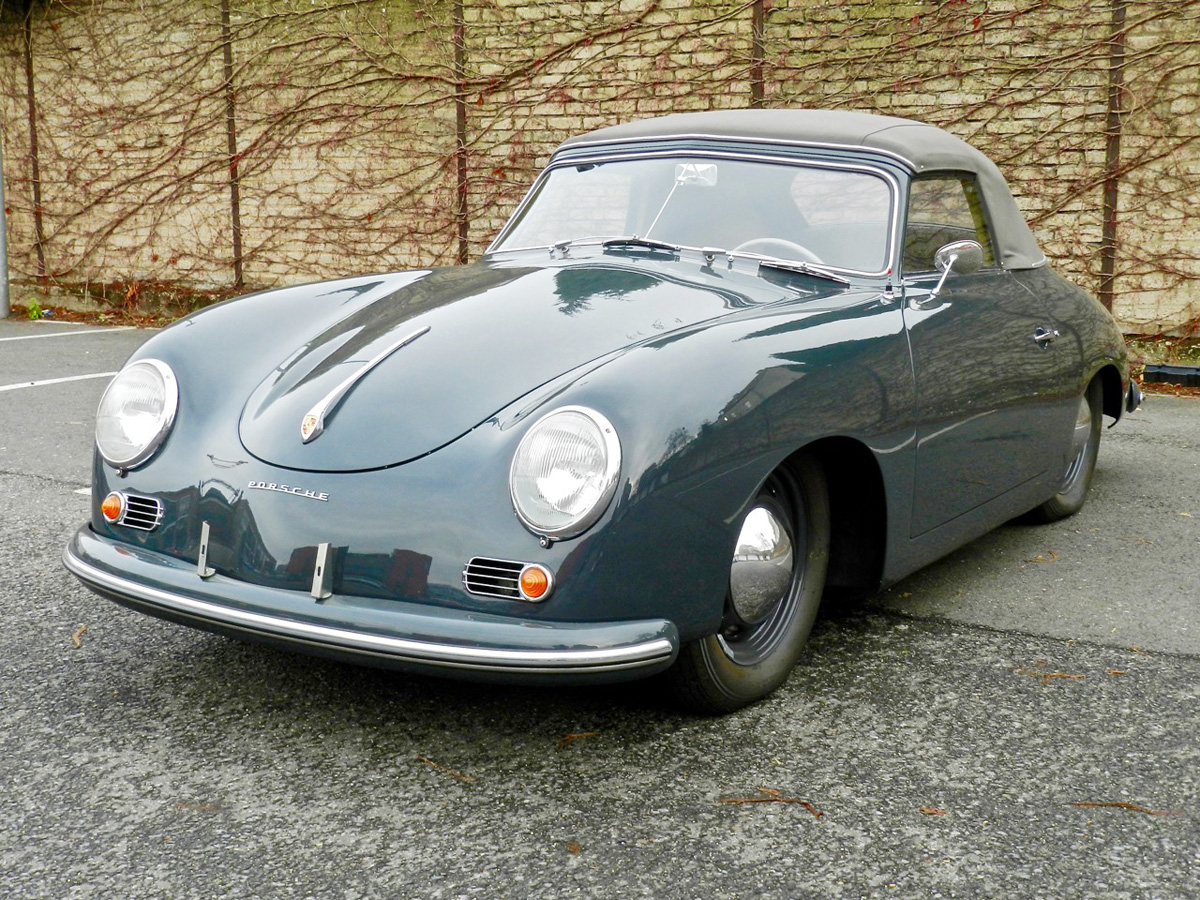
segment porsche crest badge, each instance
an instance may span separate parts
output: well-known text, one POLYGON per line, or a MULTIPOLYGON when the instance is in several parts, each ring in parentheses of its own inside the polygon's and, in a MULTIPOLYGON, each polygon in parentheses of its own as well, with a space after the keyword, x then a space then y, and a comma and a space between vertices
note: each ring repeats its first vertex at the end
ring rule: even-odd
POLYGON ((307 443, 318 435, 321 430, 319 416, 310 413, 304 416, 301 425, 301 435, 303 443, 307 443))

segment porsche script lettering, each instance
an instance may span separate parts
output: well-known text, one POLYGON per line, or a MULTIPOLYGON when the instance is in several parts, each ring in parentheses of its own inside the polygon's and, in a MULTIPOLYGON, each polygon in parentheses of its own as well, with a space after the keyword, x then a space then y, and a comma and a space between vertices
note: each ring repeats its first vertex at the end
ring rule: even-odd
POLYGON ((329 494, 325 492, 318 492, 300 487, 262 481, 249 481, 248 489, 264 490, 284 493, 328 503, 329 494))

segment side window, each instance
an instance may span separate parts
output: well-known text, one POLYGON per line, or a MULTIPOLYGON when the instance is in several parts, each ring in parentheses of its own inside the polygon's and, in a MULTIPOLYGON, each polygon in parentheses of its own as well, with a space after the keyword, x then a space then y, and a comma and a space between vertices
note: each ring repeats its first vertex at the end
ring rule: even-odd
POLYGON ((985 265, 995 265, 995 258, 986 217, 974 177, 966 175, 939 175, 914 179, 910 186, 909 200, 903 257, 903 270, 906 274, 935 271, 934 254, 941 246, 956 240, 976 240, 983 248, 985 265))

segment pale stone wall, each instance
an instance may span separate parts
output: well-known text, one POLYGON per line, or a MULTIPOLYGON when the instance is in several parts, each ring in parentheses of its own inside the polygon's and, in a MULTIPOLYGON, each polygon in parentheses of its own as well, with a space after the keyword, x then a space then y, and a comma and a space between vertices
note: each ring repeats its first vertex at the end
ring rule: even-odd
POLYGON ((556 4, 495 0, 468 4, 465 14, 470 42, 470 66, 483 84, 474 96, 471 143, 479 174, 472 200, 472 226, 478 246, 486 246, 558 143, 577 133, 631 119, 682 111, 749 106, 750 16, 745 2, 673 0, 596 0, 556 4))
POLYGON ((769 56, 781 61, 770 80, 772 104, 811 104, 862 109, 915 118, 941 125, 984 151, 1001 167, 1046 253, 1070 276, 1094 286, 1098 277, 1102 227, 1100 190, 1081 186, 1095 184, 1103 173, 1107 72, 1108 10, 1096 4, 1031 5, 1007 0, 986 3, 896 4, 848 0, 835 5, 795 4, 772 19, 769 56))
MULTIPOLYGON (((454 111, 445 103, 446 31, 403 1, 358 6, 306 0, 261 0, 235 6, 231 17, 243 263, 246 286, 269 285, 373 268, 398 268, 453 260, 453 183, 444 168, 453 147, 454 111)), ((34 65, 46 277, 63 283, 180 281, 207 288, 232 282, 233 244, 223 45, 219 6, 198 0, 119 0, 91 6, 51 4, 34 12, 34 65)), ((8 17, 0 43, 11 269, 17 279, 37 277, 22 35, 8 17)))
POLYGON ((298 0, 261 0, 240 16, 246 33, 238 39, 239 151, 244 154, 241 178, 243 235, 249 283, 270 284, 349 273, 451 263, 454 259, 454 177, 448 166, 454 147, 454 115, 447 78, 451 61, 449 30, 420 5, 394 0, 356 5, 298 0))
POLYGON ((1153 334, 1189 322, 1191 334, 1200 329, 1200 233, 1195 216, 1200 207, 1200 10, 1195 3, 1178 10, 1171 4, 1132 7, 1128 15, 1138 25, 1131 31, 1126 62, 1128 115, 1122 133, 1122 163, 1129 168, 1122 178, 1119 209, 1122 247, 1118 268, 1119 312, 1127 329, 1153 334))
POLYGON ((222 154, 220 70, 194 48, 211 44, 217 36, 214 27, 181 17, 158 21, 151 55, 144 52, 149 22, 132 9, 109 9, 101 29, 90 15, 56 17, 34 33, 39 152, 47 274, 52 278, 93 280, 178 279, 203 282, 210 278, 211 256, 201 248, 228 245, 228 216, 223 214, 226 192, 222 154), (56 52, 37 52, 46 43, 56 52))
MULTIPOLYGON (((461 83, 467 122, 469 254, 478 256, 561 139, 590 128, 668 112, 750 106, 754 3, 747 0, 463 0, 465 69, 454 70, 453 0, 232 0, 231 19, 244 273, 249 287, 362 271, 450 263, 458 252, 455 97, 461 83)), ((1057 266, 1094 290, 1099 282, 1111 5, 1068 0, 1050 5, 1013 0, 887 3, 864 0, 767 0, 761 66, 766 105, 845 107, 914 117, 942 125, 985 150, 1004 170, 1040 241, 1057 266)), ((107 0, 103 3, 36 3, 33 31, 47 277, 65 283, 163 281, 216 287, 232 282, 232 238, 220 6, 210 0, 107 0)), ((1126 3, 1128 34, 1116 314, 1130 331, 1164 330, 1200 320, 1200 240, 1188 219, 1200 196, 1200 0, 1126 3)), ((17 279, 37 278, 21 22, 6 3, 0 26, 0 120, 3 124, 11 270, 17 279)))

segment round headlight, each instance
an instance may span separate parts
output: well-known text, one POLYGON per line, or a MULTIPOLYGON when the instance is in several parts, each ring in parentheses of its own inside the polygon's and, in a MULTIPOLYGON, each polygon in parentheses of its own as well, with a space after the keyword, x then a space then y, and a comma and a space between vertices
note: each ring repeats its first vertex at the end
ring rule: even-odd
POLYGON ((178 403, 178 389, 174 374, 168 365, 158 360, 146 359, 127 365, 110 383, 101 400, 97 414, 96 443, 102 458, 111 465, 119 469, 133 468, 149 459, 165 439, 174 421, 178 403))
POLYGON ((567 538, 580 534, 592 525, 606 509, 615 492, 620 468, 620 444, 614 427, 603 415, 583 407, 563 407, 539 419, 521 440, 514 457, 510 473, 510 490, 514 507, 521 521, 534 533, 553 538, 567 538))

